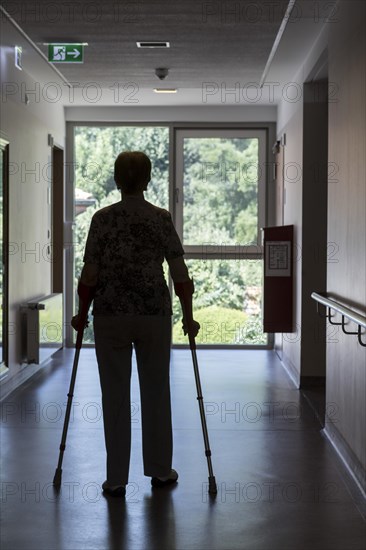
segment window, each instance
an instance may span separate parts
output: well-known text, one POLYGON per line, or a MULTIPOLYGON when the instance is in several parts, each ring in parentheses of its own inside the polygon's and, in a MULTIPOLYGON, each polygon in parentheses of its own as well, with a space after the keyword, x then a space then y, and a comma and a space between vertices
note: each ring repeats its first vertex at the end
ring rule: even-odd
MULTIPOLYGON (((75 221, 74 240, 74 265, 72 279, 75 303, 78 277, 84 264, 82 260, 87 234, 92 216, 96 210, 120 200, 120 193, 116 189, 113 174, 114 161, 117 155, 123 150, 143 150, 153 162, 152 178, 145 196, 150 202, 170 210, 186 253, 185 257, 195 284, 195 316, 202 327, 196 343, 203 345, 263 346, 268 344, 267 337, 262 331, 262 252, 260 228, 265 225, 266 151, 266 129, 195 129, 147 125, 75 125, 68 126, 72 129, 74 164, 74 194, 70 219, 75 221)), ((187 338, 181 331, 181 312, 179 302, 173 294, 173 345, 187 344, 187 338)), ((93 344, 93 332, 91 323, 85 333, 84 342, 93 344)))

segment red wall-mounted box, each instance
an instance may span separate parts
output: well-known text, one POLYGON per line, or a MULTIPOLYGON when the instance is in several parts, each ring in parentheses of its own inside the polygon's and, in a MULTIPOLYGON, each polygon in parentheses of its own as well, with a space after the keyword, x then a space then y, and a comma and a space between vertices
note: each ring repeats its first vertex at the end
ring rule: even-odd
POLYGON ((264 280, 263 303, 263 331, 271 333, 293 332, 293 248, 293 225, 281 226, 264 228, 264 280))

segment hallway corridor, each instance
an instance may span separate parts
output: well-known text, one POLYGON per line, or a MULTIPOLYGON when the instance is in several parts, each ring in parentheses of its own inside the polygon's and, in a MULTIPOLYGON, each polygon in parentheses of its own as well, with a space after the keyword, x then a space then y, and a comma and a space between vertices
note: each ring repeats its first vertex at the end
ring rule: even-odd
MULTIPOLYGON (((132 382, 132 449, 130 479, 126 500, 108 499, 101 494, 105 456, 99 384, 94 349, 82 349, 76 384, 73 409, 64 459, 61 493, 57 496, 53 490, 52 481, 56 466, 74 350, 67 349, 58 353, 43 369, 2 403, 2 494, 3 512, 0 547, 5 550, 154 550, 218 549, 227 550, 363 550, 366 540, 361 501, 342 464, 321 431, 320 424, 308 403, 287 376, 273 351, 257 351, 197 350, 218 494, 215 501, 207 496, 207 470, 189 350, 173 350, 171 369, 174 439, 174 466, 180 474, 178 485, 170 489, 151 490, 150 479, 142 476, 140 406, 135 364, 132 382)), ((337 403, 327 403, 328 413, 337 422, 337 403)))

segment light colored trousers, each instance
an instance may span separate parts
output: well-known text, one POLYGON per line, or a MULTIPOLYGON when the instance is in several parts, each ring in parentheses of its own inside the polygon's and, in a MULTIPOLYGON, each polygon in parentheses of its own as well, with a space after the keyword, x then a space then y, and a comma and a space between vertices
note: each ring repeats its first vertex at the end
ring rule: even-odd
POLYGON ((95 345, 101 386, 105 440, 107 455, 107 480, 111 485, 128 484, 131 443, 131 415, 130 386, 132 350, 134 345, 137 363, 140 389, 144 475, 154 477, 167 476, 170 472, 172 461, 172 434, 169 374, 171 339, 171 316, 140 315, 132 316, 101 316, 94 316, 94 325, 95 345))

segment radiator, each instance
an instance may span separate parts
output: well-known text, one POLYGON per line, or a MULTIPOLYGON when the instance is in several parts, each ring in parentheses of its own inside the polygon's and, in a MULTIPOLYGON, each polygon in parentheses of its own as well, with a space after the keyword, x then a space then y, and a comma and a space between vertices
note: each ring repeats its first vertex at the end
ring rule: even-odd
POLYGON ((22 311, 23 315, 22 324, 23 335, 22 350, 23 362, 39 364, 44 362, 63 346, 63 295, 58 293, 37 299, 22 306, 22 311))

